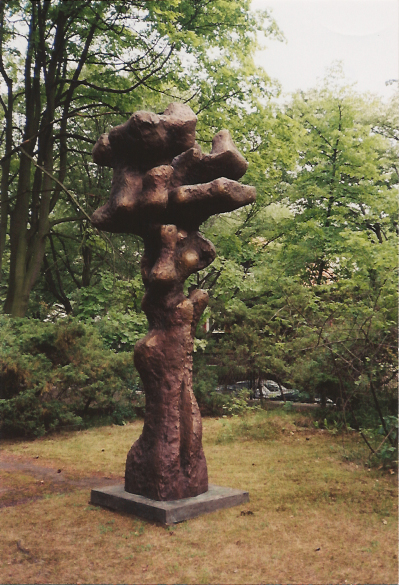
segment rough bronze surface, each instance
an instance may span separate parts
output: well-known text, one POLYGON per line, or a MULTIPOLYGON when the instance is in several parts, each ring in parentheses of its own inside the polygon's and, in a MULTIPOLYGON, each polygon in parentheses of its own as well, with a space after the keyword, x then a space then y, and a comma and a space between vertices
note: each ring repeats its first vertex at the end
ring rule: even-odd
POLYGON ((92 215, 92 224, 100 229, 116 233, 133 233, 143 237, 145 249, 141 265, 142 276, 146 292, 142 305, 149 322, 149 333, 135 345, 134 360, 142 380, 146 398, 146 412, 142 435, 129 451, 126 462, 125 491, 155 500, 166 501, 194 497, 208 490, 207 468, 202 446, 202 429, 200 413, 192 390, 192 362, 193 340, 197 324, 208 302, 208 294, 202 290, 195 290, 186 297, 183 292, 184 282, 189 275, 208 266, 216 258, 213 244, 198 232, 199 225, 213 214, 234 210, 255 200, 255 188, 235 182, 246 172, 247 163, 235 147, 228 131, 224 129, 214 137, 211 154, 204 154, 195 140, 196 116, 187 105, 173 103, 160 115, 142 111, 136 112, 126 123, 112 129, 108 135, 102 135, 93 149, 93 158, 97 164, 114 168, 109 201, 92 215))

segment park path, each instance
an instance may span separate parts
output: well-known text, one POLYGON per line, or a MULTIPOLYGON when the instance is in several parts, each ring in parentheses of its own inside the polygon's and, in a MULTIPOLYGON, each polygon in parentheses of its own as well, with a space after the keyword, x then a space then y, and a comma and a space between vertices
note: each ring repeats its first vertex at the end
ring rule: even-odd
POLYGON ((39 500, 52 493, 68 493, 75 490, 87 488, 88 492, 92 488, 120 483, 124 481, 122 477, 114 476, 103 476, 99 474, 93 474, 89 476, 77 477, 61 469, 41 465, 28 459, 22 459, 9 453, 0 453, 0 509, 39 500), (32 477, 32 482, 18 482, 18 477, 21 473, 32 477), (12 474, 15 473, 15 482, 12 474))

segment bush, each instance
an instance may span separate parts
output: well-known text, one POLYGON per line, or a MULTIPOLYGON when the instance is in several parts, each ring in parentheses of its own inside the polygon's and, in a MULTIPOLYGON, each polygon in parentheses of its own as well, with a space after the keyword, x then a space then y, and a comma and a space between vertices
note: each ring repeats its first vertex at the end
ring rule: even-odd
POLYGON ((95 417, 106 416, 107 420, 121 425, 125 419, 134 418, 134 400, 136 395, 137 377, 131 354, 115 352, 106 348, 96 329, 72 319, 54 323, 45 323, 32 319, 12 319, 6 316, 0 316, 0 326, 2 333, 0 344, 0 430, 3 437, 16 436, 40 436, 50 431, 67 426, 88 425, 95 417))
POLYGON ((193 381, 193 391, 202 415, 219 416, 223 414, 224 408, 230 405, 230 397, 219 393, 216 389, 218 384, 217 376, 214 368, 207 366, 202 355, 198 354, 194 354, 193 381))
POLYGON ((251 393, 248 389, 244 388, 235 395, 233 394, 230 399, 229 403, 223 406, 224 411, 227 416, 242 416, 248 413, 259 409, 259 406, 250 406, 249 401, 251 393))

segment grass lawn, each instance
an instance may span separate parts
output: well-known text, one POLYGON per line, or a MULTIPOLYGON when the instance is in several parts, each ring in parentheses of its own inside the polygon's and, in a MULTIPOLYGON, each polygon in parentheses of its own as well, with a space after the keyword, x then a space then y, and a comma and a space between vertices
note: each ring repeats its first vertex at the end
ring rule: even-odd
POLYGON ((361 463, 362 445, 356 435, 336 435, 313 428, 306 414, 262 412, 239 419, 204 419, 204 448, 207 459, 210 483, 249 490, 250 504, 216 512, 168 528, 89 505, 90 487, 84 485, 85 478, 123 477, 126 453, 141 431, 142 422, 57 435, 30 442, 13 441, 3 442, 0 460, 22 466, 20 470, 1 471, 0 497, 10 505, 0 508, 0 583, 340 583, 397 583, 397 477, 381 470, 369 469, 361 463), (55 484, 44 473, 44 466, 58 471, 74 483, 55 484), (37 470, 33 475, 27 464, 37 470))

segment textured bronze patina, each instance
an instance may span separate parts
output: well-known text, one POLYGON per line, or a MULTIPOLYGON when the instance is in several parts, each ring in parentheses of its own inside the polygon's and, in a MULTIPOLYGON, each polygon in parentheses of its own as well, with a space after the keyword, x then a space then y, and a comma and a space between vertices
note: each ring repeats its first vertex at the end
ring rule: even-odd
POLYGON ((234 210, 255 200, 255 188, 236 182, 247 170, 247 163, 235 147, 228 131, 224 129, 214 137, 211 154, 204 154, 195 140, 196 116, 187 105, 172 103, 162 115, 142 111, 136 112, 126 123, 112 129, 108 135, 102 135, 93 149, 93 158, 98 165, 113 167, 113 177, 109 201, 92 215, 92 223, 99 229, 116 233, 133 233, 143 237, 145 249, 141 264, 145 293, 142 305, 149 322, 149 333, 135 345, 134 361, 143 383, 146 399, 146 411, 142 436, 134 443, 127 456, 125 478, 125 491, 155 500, 166 501, 196 496, 208 490, 207 468, 202 446, 202 429, 200 413, 192 389, 192 361, 193 341, 197 324, 208 302, 207 291, 195 290, 186 297, 183 292, 184 282, 189 275, 208 266, 215 259, 215 247, 198 232, 199 225, 213 214, 234 210))

